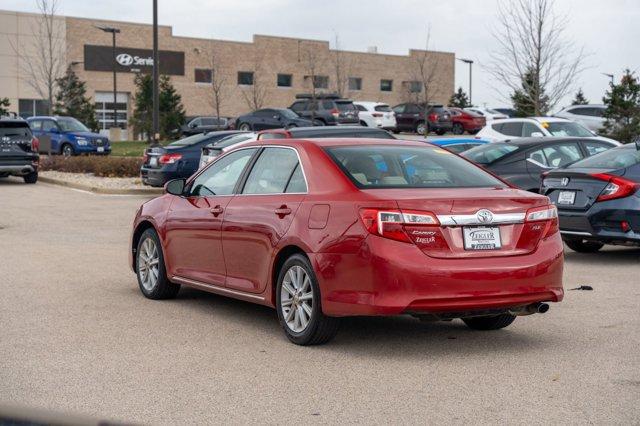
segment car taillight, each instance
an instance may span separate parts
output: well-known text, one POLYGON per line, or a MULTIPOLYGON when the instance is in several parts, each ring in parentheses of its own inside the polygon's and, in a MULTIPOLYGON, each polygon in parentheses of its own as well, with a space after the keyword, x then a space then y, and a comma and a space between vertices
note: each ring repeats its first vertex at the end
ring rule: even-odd
POLYGON ((375 117, 383 117, 383 114, 381 113, 372 113, 372 116, 375 117))
POLYGON ((428 120, 433 122, 438 121, 438 115, 437 113, 433 113, 428 116, 428 120))
POLYGON ((543 238, 550 236, 559 231, 557 207, 554 205, 545 206, 529 209, 526 214, 525 219, 525 225, 529 225, 533 231, 540 230, 543 238), (544 225, 546 229, 535 229, 536 225, 544 225))
POLYGON ((333 108, 330 112, 331 112, 332 116, 337 117, 335 118, 339 117, 339 110, 337 108, 333 108))
POLYGON ((597 179, 608 182, 607 186, 602 191, 599 195, 596 200, 598 202, 627 197, 633 194, 640 188, 640 184, 636 182, 617 176, 611 175, 604 173, 597 173, 589 175, 597 179))
POLYGON ((37 153, 39 152, 40 143, 38 139, 34 136, 31 141, 31 151, 37 153))
POLYGON ((439 222, 435 215, 429 212, 415 211, 385 210, 369 208, 360 209, 360 217, 365 227, 369 233, 386 238, 409 243, 414 241, 405 230, 405 226, 438 226, 439 222))
POLYGON ((173 153, 174 154, 164 154, 160 156, 158 160, 160 164, 173 164, 182 158, 182 155, 173 153))

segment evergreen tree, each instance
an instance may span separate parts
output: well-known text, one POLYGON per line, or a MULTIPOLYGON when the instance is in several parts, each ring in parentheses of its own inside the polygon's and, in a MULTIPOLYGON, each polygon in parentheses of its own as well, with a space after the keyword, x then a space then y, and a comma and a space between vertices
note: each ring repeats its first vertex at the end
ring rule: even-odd
POLYGON ((8 98, 0 98, 0 116, 2 116, 8 114, 9 110, 8 109, 10 105, 10 102, 8 98))
POLYGON ((640 83, 636 75, 627 68, 619 84, 610 84, 610 88, 605 94, 603 98, 603 103, 607 106, 603 116, 606 120, 603 130, 604 135, 624 143, 629 143, 634 141, 640 137, 640 83))
POLYGON ((93 131, 98 131, 99 127, 96 117, 95 106, 86 95, 86 83, 80 80, 71 67, 68 67, 64 75, 56 80, 57 92, 55 96, 55 102, 53 110, 54 114, 74 117, 84 124, 93 131))
POLYGON ((572 101, 572 105, 587 105, 590 103, 589 102, 584 95, 584 94, 581 88, 580 88, 576 94, 574 100, 572 101))
POLYGON ((449 106, 451 107, 464 108, 472 106, 467 95, 460 86, 457 91, 451 97, 449 101, 449 106))
MULTIPOLYGON (((149 74, 138 73, 134 79, 134 84, 136 88, 136 92, 134 98, 134 110, 129 123, 133 126, 134 132, 138 135, 146 135, 148 141, 151 141, 153 129, 153 77, 149 74)), ((185 115, 183 106, 181 102, 181 97, 174 88, 168 76, 162 75, 159 82, 159 114, 160 139, 169 139, 184 121, 185 115)))
POLYGON ((511 98, 516 117, 525 117, 548 114, 549 106, 549 98, 545 93, 542 87, 536 87, 536 80, 534 77, 534 72, 531 70, 525 74, 521 84, 522 88, 514 91, 511 98), (539 109, 536 112, 536 103, 537 103, 539 109), (535 102, 536 98, 538 102, 535 102))

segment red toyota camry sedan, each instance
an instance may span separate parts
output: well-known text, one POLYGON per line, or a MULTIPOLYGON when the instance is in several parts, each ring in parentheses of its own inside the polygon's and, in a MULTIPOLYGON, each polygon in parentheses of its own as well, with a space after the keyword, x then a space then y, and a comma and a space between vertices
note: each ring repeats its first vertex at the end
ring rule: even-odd
POLYGON ((144 203, 137 213, 133 229, 130 256, 142 293, 151 300, 175 297, 182 285, 276 308, 285 335, 297 345, 322 344, 336 335, 340 317, 409 314, 425 320, 461 319, 474 330, 492 330, 507 327, 518 316, 546 312, 549 303, 562 301, 563 247, 559 233, 556 208, 545 197, 516 189, 456 154, 422 142, 363 139, 326 139, 318 140, 270 140, 253 143, 227 153, 189 179, 168 182, 165 195, 144 203))

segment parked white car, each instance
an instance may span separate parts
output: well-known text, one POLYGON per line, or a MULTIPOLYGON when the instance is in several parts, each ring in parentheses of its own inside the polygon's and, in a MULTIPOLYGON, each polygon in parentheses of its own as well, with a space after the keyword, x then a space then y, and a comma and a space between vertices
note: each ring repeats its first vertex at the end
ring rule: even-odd
POLYGON ((251 132, 242 133, 231 135, 216 142, 209 144, 202 148, 202 151, 199 164, 199 168, 202 168, 219 156, 228 151, 241 145, 256 141, 257 139, 257 133, 251 132))
POLYGON ((395 114, 388 104, 378 102, 358 101, 353 101, 354 105, 358 109, 359 113, 360 124, 364 126, 389 130, 395 129, 397 124, 396 121, 395 114))
POLYGON ((477 107, 468 107, 463 109, 474 112, 485 117, 487 122, 495 120, 504 119, 510 118, 507 115, 494 110, 489 108, 477 107))
POLYGON ((581 124, 585 127, 592 131, 597 132, 602 128, 606 120, 603 116, 607 106, 600 104, 592 104, 590 105, 574 105, 566 107, 554 115, 554 116, 568 119, 581 124))
POLYGON ((517 118, 500 120, 489 123, 476 135, 476 137, 496 142, 523 137, 565 137, 596 138, 600 140, 606 140, 614 143, 620 146, 620 143, 612 139, 600 137, 580 124, 566 119, 554 117, 532 117, 528 118, 517 118))

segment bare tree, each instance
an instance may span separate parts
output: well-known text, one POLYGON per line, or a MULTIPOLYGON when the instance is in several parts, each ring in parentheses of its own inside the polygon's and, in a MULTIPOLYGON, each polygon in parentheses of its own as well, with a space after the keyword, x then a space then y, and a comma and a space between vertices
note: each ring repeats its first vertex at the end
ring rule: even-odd
POLYGON ((564 36, 567 17, 558 15, 553 11, 554 0, 512 0, 508 2, 499 2, 497 25, 497 29, 493 34, 497 48, 491 55, 491 60, 487 68, 495 81, 506 86, 513 92, 522 92, 529 98, 536 115, 543 115, 555 106, 573 87, 573 82, 584 69, 586 55, 583 48, 579 48, 564 36))
POLYGON ((43 99, 48 100, 48 115, 52 114, 53 105, 56 86, 56 79, 63 75, 66 67, 64 45, 64 36, 61 26, 56 23, 55 19, 59 0, 36 0, 39 11, 35 32, 30 45, 22 46, 11 43, 13 51, 19 58, 18 70, 23 80, 43 99), (26 52, 29 57, 24 57, 26 52))
POLYGON ((350 71, 351 73, 352 63, 341 49, 339 38, 339 34, 335 32, 335 38, 334 51, 332 56, 332 60, 334 68, 335 81, 336 89, 336 93, 341 97, 345 96, 349 90, 348 85, 350 71))
POLYGON ((439 60, 438 56, 429 51, 431 38, 431 29, 428 25, 426 36, 424 50, 416 51, 415 61, 411 71, 412 81, 403 83, 406 96, 412 101, 426 105, 432 102, 432 95, 435 90, 434 85, 439 66, 439 60))
MULTIPOLYGON (((226 89, 227 81, 227 77, 224 73, 223 66, 217 53, 212 43, 208 57, 208 63, 211 73, 211 81, 210 96, 208 99, 210 105, 214 110, 216 116, 219 120, 221 107, 226 99, 227 93, 226 89)), ((254 75, 254 84, 255 82, 255 73, 254 75)))
POLYGON ((317 85, 319 77, 318 73, 320 64, 320 60, 318 56, 318 50, 312 46, 308 46, 304 51, 303 58, 306 74, 304 78, 307 82, 309 86, 311 98, 311 118, 312 122, 315 122, 316 111, 317 107, 317 85))
POLYGON ((264 80, 263 71, 263 57, 261 53, 256 53, 253 58, 251 73, 253 73, 253 78, 252 85, 241 89, 242 96, 248 106, 252 110, 257 110, 262 108, 266 102, 267 94, 267 88, 264 80))

